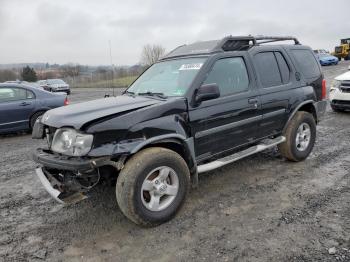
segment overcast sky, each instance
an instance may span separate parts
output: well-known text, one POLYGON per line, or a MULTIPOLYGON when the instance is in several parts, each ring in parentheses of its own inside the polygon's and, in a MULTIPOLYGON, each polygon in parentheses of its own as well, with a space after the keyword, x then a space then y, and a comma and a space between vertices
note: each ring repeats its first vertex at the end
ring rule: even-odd
POLYGON ((307 44, 314 48, 324 48, 330 50, 344 37, 350 37, 350 26, 349 7, 349 0, 339 0, 335 2, 330 0, 309 1, 303 0, 283 1, 271 0, 217 0, 213 1, 187 0, 93 0, 0 0, 0 63, 44 62, 55 63, 65 63, 70 62, 95 65, 110 63, 108 42, 111 41, 113 63, 119 65, 131 65, 139 62, 142 46, 148 43, 162 45, 169 51, 179 45, 200 40, 206 40, 217 39, 230 34, 235 35, 259 34, 274 35, 296 35, 303 44, 307 44))

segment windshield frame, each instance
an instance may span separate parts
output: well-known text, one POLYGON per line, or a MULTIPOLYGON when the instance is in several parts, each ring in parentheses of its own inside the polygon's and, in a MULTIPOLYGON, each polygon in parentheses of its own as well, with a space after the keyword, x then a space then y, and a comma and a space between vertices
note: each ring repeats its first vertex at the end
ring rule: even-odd
POLYGON ((168 96, 164 94, 167 98, 180 97, 190 98, 190 96, 192 92, 193 86, 196 82, 197 79, 201 77, 202 73, 205 69, 207 66, 208 62, 210 59, 210 55, 189 55, 187 56, 172 57, 172 58, 158 60, 158 61, 149 67, 133 81, 123 93, 123 94, 127 94, 128 92, 133 95, 138 96, 137 92, 136 94, 129 90, 137 80, 151 68, 155 65, 161 63, 171 61, 186 59, 201 58, 203 58, 203 64, 189 85, 186 91, 183 95, 174 95, 168 96))

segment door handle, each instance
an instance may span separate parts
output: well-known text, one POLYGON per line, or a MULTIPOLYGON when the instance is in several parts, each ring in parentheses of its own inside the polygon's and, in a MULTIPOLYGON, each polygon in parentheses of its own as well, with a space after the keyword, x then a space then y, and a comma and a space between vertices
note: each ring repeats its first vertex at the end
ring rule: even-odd
POLYGON ((254 98, 250 98, 252 99, 248 99, 248 103, 251 104, 257 104, 258 103, 258 99, 254 98))
POLYGON ((19 105, 22 106, 26 106, 31 104, 27 102, 23 102, 19 105))
POLYGON ((253 105, 255 109, 256 108, 258 107, 258 99, 254 98, 250 98, 252 99, 248 99, 248 103, 253 105))

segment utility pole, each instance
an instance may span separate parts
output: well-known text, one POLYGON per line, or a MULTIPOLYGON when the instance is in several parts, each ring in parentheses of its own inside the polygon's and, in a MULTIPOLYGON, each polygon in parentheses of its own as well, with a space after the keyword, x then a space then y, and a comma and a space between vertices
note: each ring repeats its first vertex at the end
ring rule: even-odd
POLYGON ((112 72, 111 83, 113 96, 115 96, 114 88, 113 84, 114 76, 114 69, 112 57, 112 51, 111 44, 111 40, 109 40, 109 49, 110 61, 112 72))

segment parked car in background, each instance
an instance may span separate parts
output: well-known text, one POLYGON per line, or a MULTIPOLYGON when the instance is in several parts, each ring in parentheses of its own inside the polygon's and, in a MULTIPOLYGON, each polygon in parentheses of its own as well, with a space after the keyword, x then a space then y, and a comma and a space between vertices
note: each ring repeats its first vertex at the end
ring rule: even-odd
POLYGON ((63 80, 59 79, 48 79, 46 80, 40 80, 37 82, 41 87, 50 92, 66 92, 69 96, 70 92, 70 88, 69 84, 65 83, 63 80))
POLYGON ((331 108, 336 112, 348 110, 350 110, 350 68, 349 66, 349 71, 340 75, 335 78, 331 86, 330 91, 329 97, 331 108))
POLYGON ((331 65, 337 65, 339 61, 339 59, 338 58, 334 56, 329 54, 330 53, 315 53, 319 61, 322 66, 331 65))
POLYGON ((67 94, 61 93, 53 94, 27 84, 9 83, 2 83, 0 86, 0 133, 5 133, 23 130, 29 130, 34 126, 35 120, 48 110, 69 104, 68 103, 67 94))
POLYGON ((47 91, 49 91, 48 85, 47 84, 47 80, 40 80, 36 82, 38 83, 37 84, 42 88, 47 91))

